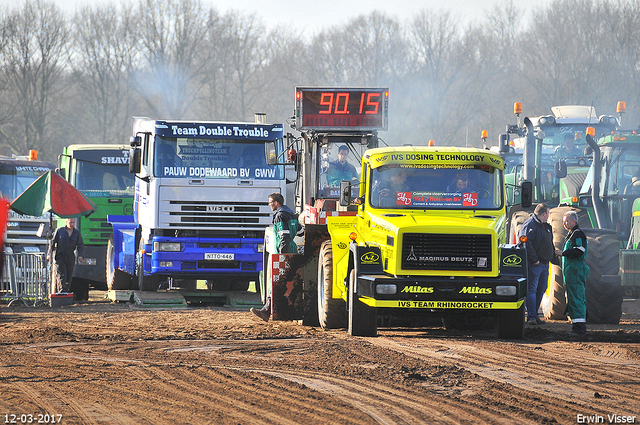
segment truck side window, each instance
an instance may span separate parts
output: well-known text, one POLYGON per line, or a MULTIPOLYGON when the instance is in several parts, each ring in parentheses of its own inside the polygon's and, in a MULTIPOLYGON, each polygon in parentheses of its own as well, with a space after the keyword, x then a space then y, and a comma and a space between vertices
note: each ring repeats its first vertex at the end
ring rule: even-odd
POLYGON ((142 164, 146 166, 150 165, 149 164, 148 160, 149 148, 149 135, 145 133, 144 138, 143 146, 142 159, 142 164))

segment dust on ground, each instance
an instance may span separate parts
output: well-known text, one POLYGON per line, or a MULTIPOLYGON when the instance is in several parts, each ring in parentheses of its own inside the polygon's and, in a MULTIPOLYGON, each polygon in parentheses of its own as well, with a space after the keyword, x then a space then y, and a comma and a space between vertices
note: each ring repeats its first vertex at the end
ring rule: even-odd
POLYGON ((591 418, 616 421, 613 415, 635 417, 635 423, 640 423, 640 301, 625 301, 620 325, 590 325, 588 337, 578 340, 569 337, 570 323, 557 321, 527 328, 524 341, 497 340, 491 332, 448 331, 439 326, 419 328, 380 328, 377 338, 349 337, 344 330, 324 330, 291 322, 262 322, 245 309, 216 306, 196 306, 183 310, 135 310, 127 303, 109 303, 93 292, 91 301, 57 308, 0 305, 0 413, 5 420, 60 419, 63 424, 171 424, 175 423, 382 424, 422 423, 429 424, 574 424, 591 418))

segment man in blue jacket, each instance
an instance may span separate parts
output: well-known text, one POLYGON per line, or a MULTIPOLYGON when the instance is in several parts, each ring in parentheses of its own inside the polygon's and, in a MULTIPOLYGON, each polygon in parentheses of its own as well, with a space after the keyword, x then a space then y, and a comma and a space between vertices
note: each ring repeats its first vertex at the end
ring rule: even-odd
MULTIPOLYGON (((301 228, 296 215, 287 205, 284 205, 284 199, 281 193, 274 193, 269 196, 269 206, 274 213, 272 221, 274 228, 275 237, 276 253, 297 253, 297 246, 293 239, 301 228)), ((271 295, 266 297, 266 303, 260 310, 252 308, 249 310, 263 320, 268 322, 271 314, 271 295)))
POLYGON ((545 203, 541 203, 536 206, 533 214, 530 217, 523 225, 519 234, 527 236, 526 246, 528 262, 528 287, 525 302, 528 316, 527 325, 545 324, 544 320, 538 318, 538 311, 544 294, 547 288, 547 284, 549 275, 549 262, 554 260, 555 252, 553 244, 553 235, 551 226, 547 223, 549 216, 549 208, 545 203))

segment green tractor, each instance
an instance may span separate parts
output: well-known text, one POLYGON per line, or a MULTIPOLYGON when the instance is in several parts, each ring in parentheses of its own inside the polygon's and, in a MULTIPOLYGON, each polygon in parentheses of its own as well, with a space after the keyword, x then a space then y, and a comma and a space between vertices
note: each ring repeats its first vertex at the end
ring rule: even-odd
MULTIPOLYGON (((634 131, 619 131, 598 139, 597 143, 592 135, 587 135, 586 140, 593 153, 593 163, 578 196, 566 207, 578 209, 582 214, 580 225, 585 231, 589 240, 588 264, 591 268, 587 285, 587 304, 588 320, 595 323, 618 323, 622 312, 622 301, 624 296, 636 298, 640 295, 640 252, 639 246, 640 232, 640 136, 634 131), (599 285, 593 285, 592 273, 601 280, 599 285)), ((561 163, 557 176, 561 179, 565 172, 561 163)))
MULTIPOLYGON (((513 172, 506 176, 508 200, 511 205, 507 234, 511 243, 517 243, 519 229, 533 211, 536 204, 544 202, 550 207, 550 223, 554 230, 554 245, 561 249, 567 232, 562 225, 562 217, 567 210, 574 209, 578 214, 581 226, 589 238, 589 254, 587 261, 590 271, 587 283, 587 314, 589 323, 618 323, 621 313, 621 301, 617 254, 619 250, 619 243, 613 232, 604 226, 600 227, 593 224, 590 217, 595 217, 581 201, 581 196, 592 174, 593 148, 587 145, 586 127, 593 128, 598 137, 604 137, 619 128, 621 118, 610 115, 597 116, 593 107, 574 105, 552 107, 552 114, 520 120, 521 107, 517 103, 514 111, 518 117, 518 124, 507 126, 507 133, 500 136, 499 151, 504 155, 522 151, 522 162, 513 168, 513 172), (533 207, 526 209, 518 206, 522 181, 533 182, 533 207)), ((566 302, 561 266, 551 265, 549 287, 541 305, 546 318, 557 320, 567 318, 564 313, 566 302)), ((618 103, 618 114, 624 113, 624 103, 618 103)))

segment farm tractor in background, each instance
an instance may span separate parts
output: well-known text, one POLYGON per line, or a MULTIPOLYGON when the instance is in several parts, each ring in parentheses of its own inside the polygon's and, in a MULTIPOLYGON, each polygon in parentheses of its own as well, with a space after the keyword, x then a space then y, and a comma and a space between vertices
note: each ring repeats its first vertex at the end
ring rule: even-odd
MULTIPOLYGON (((624 101, 617 104, 618 116, 608 115, 597 116, 593 107, 576 105, 551 107, 553 114, 520 120, 521 106, 518 102, 513 108, 517 118, 517 125, 508 125, 506 133, 499 135, 499 150, 501 154, 512 154, 515 149, 522 150, 522 163, 513 167, 513 172, 506 176, 510 207, 508 230, 509 239, 514 243, 522 225, 533 211, 535 205, 543 202, 550 206, 549 222, 554 229, 554 246, 561 248, 567 233, 562 224, 562 218, 565 212, 572 209, 577 212, 580 226, 588 237, 589 249, 587 264, 590 269, 586 285, 587 319, 589 323, 618 323, 621 315, 622 295, 618 270, 618 253, 621 240, 603 219, 598 226, 595 219, 596 213, 590 200, 594 171, 602 162, 595 160, 594 147, 588 142, 588 138, 604 138, 619 129, 622 114, 625 110, 624 101), (520 184, 525 181, 533 183, 533 206, 525 209, 519 206, 520 184), (564 150, 565 139, 573 139, 573 150, 564 150), (587 127, 591 130, 592 135, 587 135, 587 127)), ((551 265, 549 285, 541 306, 546 318, 558 320, 566 318, 565 312, 566 300, 561 266, 551 265)), ((619 203, 610 202, 610 215, 618 215, 619 203)), ((607 195, 597 191, 599 197, 607 195)), ((609 159, 608 166, 613 165, 609 159)))

